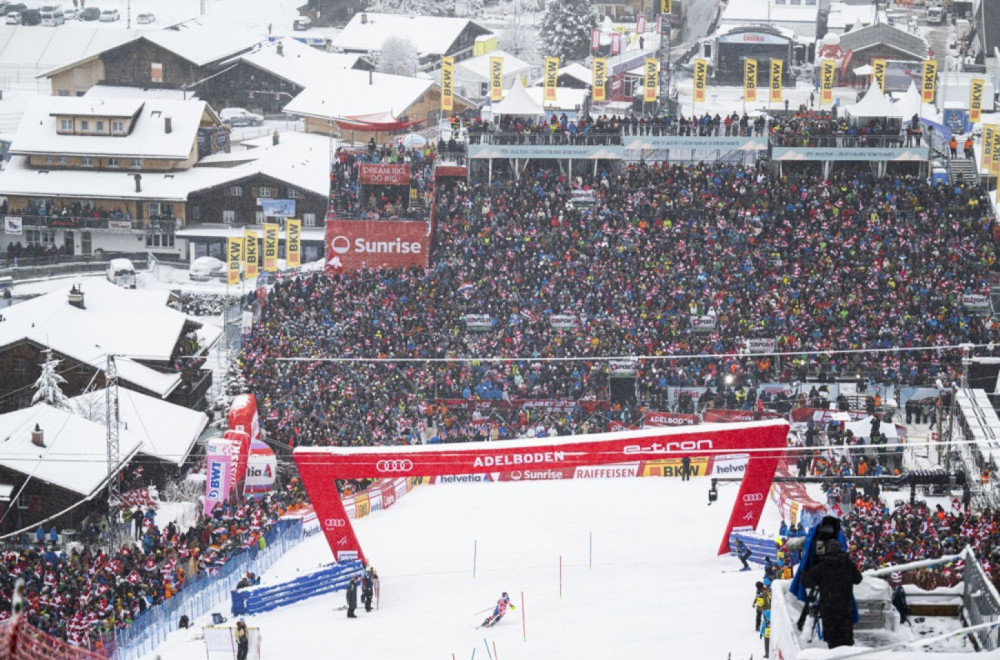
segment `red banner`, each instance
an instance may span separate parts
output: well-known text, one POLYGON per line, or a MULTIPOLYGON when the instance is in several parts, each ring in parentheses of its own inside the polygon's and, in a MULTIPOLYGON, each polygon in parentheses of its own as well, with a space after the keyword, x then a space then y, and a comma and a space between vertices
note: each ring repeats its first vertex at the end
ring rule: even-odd
POLYGON ((410 185, 410 165, 403 164, 361 163, 360 168, 360 183, 363 185, 410 185))
POLYGON ((698 415, 668 412, 648 411, 644 418, 644 426, 648 428, 653 427, 696 425, 702 423, 698 415))
POLYGON ((719 423, 742 422, 761 420, 778 419, 783 419, 780 414, 772 412, 763 412, 736 410, 720 409, 709 409, 704 411, 703 416, 704 423, 719 423))
MULTIPOLYGON (((464 443, 391 447, 311 447, 294 449, 294 458, 335 559, 354 557, 364 560, 364 555, 336 486, 336 480, 376 477, 389 478, 525 471, 556 475, 575 473, 576 468, 652 460, 678 459, 687 456, 702 456, 756 449, 777 449, 787 447, 788 423, 782 419, 730 425, 705 425, 693 428, 653 429, 534 440, 523 439, 494 443, 464 443)), ((729 553, 728 540, 732 528, 751 529, 756 527, 765 503, 779 458, 779 451, 750 451, 746 469, 730 518, 718 549, 718 554, 729 553)))
POLYGON ((249 456, 251 441, 247 433, 242 431, 229 430, 224 433, 223 438, 231 443, 230 484, 230 492, 236 492, 239 499, 243 492, 243 483, 245 478, 249 456))
POLYGON ((427 222, 341 220, 335 219, 326 221, 326 268, 353 270, 364 268, 427 266, 429 245, 428 226, 427 222))

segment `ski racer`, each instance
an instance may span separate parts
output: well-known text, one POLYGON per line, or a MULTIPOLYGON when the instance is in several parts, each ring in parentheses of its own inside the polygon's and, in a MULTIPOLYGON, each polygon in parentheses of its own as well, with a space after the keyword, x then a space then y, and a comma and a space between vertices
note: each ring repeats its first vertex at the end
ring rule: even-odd
POLYGON ((508 608, 514 611, 515 607, 511 603, 507 592, 503 592, 501 597, 497 602, 497 604, 492 614, 484 620, 481 627, 491 627, 497 623, 505 614, 508 608))

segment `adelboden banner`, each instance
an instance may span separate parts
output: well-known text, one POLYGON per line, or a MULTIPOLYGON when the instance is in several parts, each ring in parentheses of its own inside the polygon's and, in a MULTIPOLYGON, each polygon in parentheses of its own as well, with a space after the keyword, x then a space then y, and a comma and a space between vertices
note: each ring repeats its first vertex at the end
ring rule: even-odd
POLYGON ((363 267, 393 267, 428 266, 428 245, 427 222, 382 221, 339 220, 327 220, 325 230, 327 268, 353 270, 363 267))
POLYGON ((759 520, 783 449, 787 447, 788 423, 782 419, 758 422, 702 425, 695 427, 644 430, 536 440, 522 439, 495 444, 465 443, 395 447, 317 447, 295 448, 293 456, 328 543, 337 561, 350 557, 366 560, 336 487, 336 479, 383 478, 477 474, 528 469, 560 471, 581 467, 639 461, 662 461, 699 456, 748 452, 750 456, 731 515, 718 549, 719 555, 728 552, 728 537, 734 527, 755 528, 759 520))

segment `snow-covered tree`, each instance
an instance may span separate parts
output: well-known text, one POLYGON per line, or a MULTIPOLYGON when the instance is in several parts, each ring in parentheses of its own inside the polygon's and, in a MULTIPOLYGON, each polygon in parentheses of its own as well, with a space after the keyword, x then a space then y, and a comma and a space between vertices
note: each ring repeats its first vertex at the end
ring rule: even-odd
POLYGON ((378 70, 382 73, 413 77, 416 73, 419 62, 419 56, 415 45, 406 37, 390 36, 383 42, 380 52, 378 66, 378 70))
POLYGON ((223 429, 228 428, 228 415, 234 396, 247 392, 247 384, 242 369, 242 365, 234 352, 227 356, 227 364, 221 390, 212 403, 211 407, 213 414, 212 428, 223 429))
POLYGON ((72 410, 68 397, 61 391, 61 385, 67 382, 58 372, 58 367, 61 362, 53 357, 53 353, 50 348, 44 352, 46 357, 39 378, 34 382, 35 393, 32 399, 32 405, 43 403, 66 410, 72 410))
POLYGON ((527 3, 514 1, 508 26, 499 33, 499 48, 531 64, 539 64, 541 55, 538 51, 539 47, 539 37, 537 27, 525 25, 525 7, 527 3))
POLYGON ((591 30, 598 25, 598 13, 589 0, 550 0, 547 5, 540 34, 547 56, 559 56, 561 66, 572 60, 584 59, 589 54, 591 34, 591 30))
POLYGON ((455 5, 454 0, 442 2, 431 0, 374 0, 369 5, 367 11, 375 13, 386 13, 425 16, 447 16, 453 14, 455 5))

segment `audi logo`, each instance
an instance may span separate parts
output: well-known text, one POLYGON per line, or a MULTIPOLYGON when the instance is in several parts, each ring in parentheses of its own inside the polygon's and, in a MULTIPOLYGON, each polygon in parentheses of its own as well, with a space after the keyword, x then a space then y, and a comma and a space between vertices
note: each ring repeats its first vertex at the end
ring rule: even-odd
POLYGON ((414 466, 412 460, 407 459, 387 460, 378 461, 375 467, 378 472, 404 472, 412 470, 414 466))
POLYGON ((345 527, 346 521, 343 519, 324 519, 324 527, 329 528, 345 527))
POLYGON ((747 504, 757 502, 763 501, 765 496, 761 493, 752 493, 748 494, 743 494, 742 501, 747 504))

